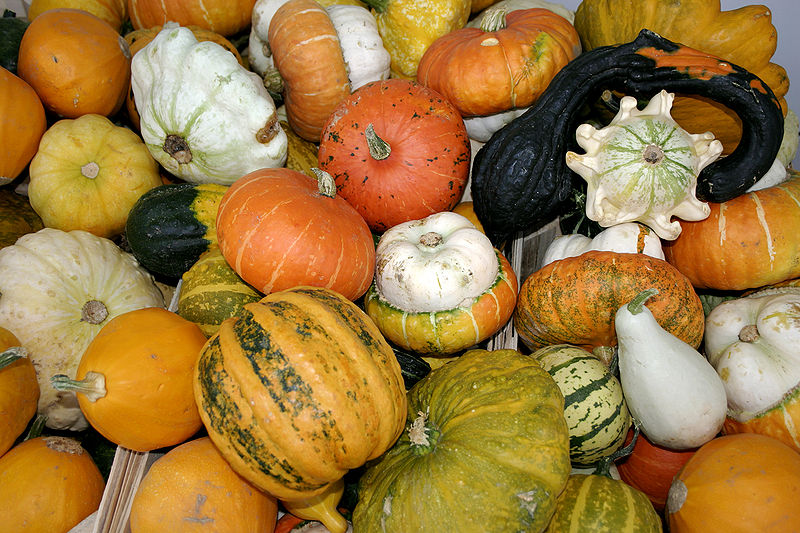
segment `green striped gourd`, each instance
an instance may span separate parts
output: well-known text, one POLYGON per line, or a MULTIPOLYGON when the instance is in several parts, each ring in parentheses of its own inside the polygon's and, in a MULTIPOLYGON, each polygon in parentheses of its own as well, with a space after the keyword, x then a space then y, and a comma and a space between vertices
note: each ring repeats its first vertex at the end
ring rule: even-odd
POLYGON ((565 488, 558 498, 555 512, 545 533, 659 533, 663 530, 661 520, 647 496, 642 492, 625 483, 602 474, 570 474, 565 488))
POLYGON ((215 247, 203 253, 195 264, 182 276, 182 280, 177 311, 180 316, 197 324, 208 338, 216 332, 223 321, 237 314, 243 305, 260 300, 264 296, 241 279, 225 260, 219 248, 215 247))
POLYGON ((622 446, 632 421, 623 394, 620 382, 603 362, 582 348, 563 344, 541 348, 532 355, 554 379, 565 399, 564 412, 570 434, 570 458, 574 465, 590 465, 614 452, 622 446))

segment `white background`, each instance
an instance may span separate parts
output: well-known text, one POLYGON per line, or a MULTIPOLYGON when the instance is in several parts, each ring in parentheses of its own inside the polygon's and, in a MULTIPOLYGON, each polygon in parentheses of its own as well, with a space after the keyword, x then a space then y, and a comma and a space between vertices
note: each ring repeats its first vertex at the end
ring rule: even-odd
MULTIPOLYGON (((786 97, 788 105, 795 113, 800 114, 800 0, 750 0, 720 0, 720 8, 726 11, 749 5, 766 5, 772 13, 772 23, 776 27, 778 40, 777 49, 772 61, 786 69, 790 82, 790 87, 786 97)), ((580 4, 580 0, 549 0, 563 5, 569 9, 574 10, 580 4)), ((793 167, 800 170, 800 153, 794 159, 793 167)))

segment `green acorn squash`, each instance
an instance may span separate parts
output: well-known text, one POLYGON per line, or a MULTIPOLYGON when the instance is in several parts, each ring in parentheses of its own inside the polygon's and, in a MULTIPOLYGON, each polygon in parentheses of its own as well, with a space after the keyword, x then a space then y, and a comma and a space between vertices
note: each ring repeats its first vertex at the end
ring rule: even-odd
POLYGON ((563 413, 563 398, 556 384, 534 359, 513 350, 470 350, 451 362, 434 370, 408 392, 408 418, 405 432, 390 450, 377 461, 370 464, 359 480, 359 500, 354 509, 353 524, 355 531, 388 533, 418 531, 479 531, 483 532, 542 531, 552 516, 556 498, 563 488, 570 472, 568 433, 563 413))
POLYGON ((202 253, 217 245, 216 216, 223 194, 228 190, 227 186, 212 183, 206 184, 179 183, 161 185, 150 190, 141 196, 129 213, 125 233, 130 250, 142 266, 152 273, 172 279, 177 279, 197 261, 202 253))
POLYGON ((584 105, 593 102, 606 90, 613 90, 647 99, 660 90, 694 94, 710 98, 736 111, 743 124, 742 141, 730 155, 707 166, 698 176, 697 197, 703 201, 723 202, 741 194, 765 174, 774 161, 782 140, 783 115, 780 103, 768 86, 756 76, 738 66, 668 40, 653 32, 645 29, 631 42, 615 46, 600 47, 583 53, 560 70, 543 94, 528 111, 494 134, 476 154, 472 170, 472 195, 475 211, 493 242, 502 242, 516 232, 537 229, 556 218, 563 210, 572 191, 573 178, 564 160, 584 105))
POLYGON ((29 20, 22 18, 14 17, 12 12, 6 11, 0 19, 0 35, 2 35, 2 39, 0 39, 0 66, 6 69, 13 74, 17 74, 17 66, 19 51, 19 46, 23 35, 29 24, 29 20))

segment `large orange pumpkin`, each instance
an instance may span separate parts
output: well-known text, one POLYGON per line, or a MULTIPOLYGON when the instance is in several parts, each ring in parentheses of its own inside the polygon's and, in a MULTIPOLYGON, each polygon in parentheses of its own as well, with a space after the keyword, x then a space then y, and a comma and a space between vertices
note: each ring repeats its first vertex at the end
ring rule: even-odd
POLYGON ((44 108, 37 94, 29 84, 0 66, 0 144, 4 153, 0 161, 0 186, 5 185, 20 175, 37 151, 39 142, 47 127, 44 108))
POLYGON ((40 15, 30 24, 21 41, 19 51, 18 74, 32 86, 47 109, 67 118, 75 118, 84 114, 93 113, 109 116, 117 112, 123 105, 130 77, 130 54, 128 45, 119 33, 106 22, 86 11, 65 8, 46 11, 40 15))
POLYGON ((699 448, 678 473, 670 488, 667 503, 667 519, 671 533, 686 533, 720 531, 728 533, 787 533, 800 531, 800 454, 782 442, 767 436, 749 433, 716 437, 699 448))
POLYGON ((130 19, 134 29, 144 29, 164 24, 169 21, 177 22, 182 26, 188 26, 193 25, 205 28, 225 36, 230 36, 243 30, 249 26, 255 0, 126 0, 130 19))
POLYGON ((465 116, 492 114, 531 105, 546 88, 550 81, 561 68, 580 53, 581 47, 577 32, 569 21, 547 9, 520 9, 506 13, 505 8, 490 8, 480 28, 466 27, 439 37, 424 52, 417 69, 417 81, 435 90, 447 98, 465 116))
POLYGON ((336 195, 332 177, 323 174, 316 180, 298 171, 284 168, 257 170, 237 180, 223 196, 217 213, 216 226, 219 247, 228 263, 244 281, 265 294, 303 285, 331 288, 352 301, 364 294, 371 283, 375 265, 375 250, 373 238, 365 222, 344 199, 336 195))
POLYGON ((800 276, 800 240, 798 234, 800 215, 800 173, 793 171, 790 179, 778 185, 742 195, 721 204, 709 203, 711 212, 708 218, 694 222, 681 222, 682 232, 678 239, 665 243, 663 248, 666 259, 691 280, 694 287, 724 290, 743 290, 770 285, 800 276))
POLYGON ((419 83, 400 79, 392 79, 365 84, 341 102, 329 117, 323 131, 318 154, 319 166, 334 177, 340 195, 353 205, 374 232, 379 233, 402 222, 422 219, 431 214, 452 209, 461 199, 469 175, 471 148, 463 120, 457 109, 437 92, 419 83))

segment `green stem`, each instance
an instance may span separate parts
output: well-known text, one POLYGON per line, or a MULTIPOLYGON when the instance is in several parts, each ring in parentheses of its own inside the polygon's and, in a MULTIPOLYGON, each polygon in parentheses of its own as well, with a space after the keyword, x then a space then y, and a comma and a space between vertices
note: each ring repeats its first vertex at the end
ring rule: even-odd
POLYGON ((85 395, 89 401, 94 402, 99 399, 105 397, 107 393, 105 386, 105 376, 97 372, 89 371, 83 380, 74 380, 63 374, 58 374, 51 376, 50 380, 54 389, 61 391, 71 391, 85 395))
POLYGON ((265 87, 271 95, 282 95, 284 88, 284 81, 280 73, 277 68, 271 67, 265 71, 263 78, 265 87))
POLYGON ((37 438, 41 435, 44 428, 47 420, 47 416, 42 414, 38 414, 33 421, 29 430, 24 439, 24 440, 28 440, 32 439, 37 438))
POLYGON ((376 134, 372 122, 366 126, 365 135, 370 154, 374 159, 379 160, 385 159, 390 156, 391 150, 390 145, 376 134))
POLYGON ((321 195, 331 198, 334 198, 337 190, 334 178, 327 172, 316 167, 312 167, 311 169, 316 176, 318 184, 318 190, 321 195))
POLYGON ((384 13, 388 10, 389 5, 392 0, 362 0, 367 6, 373 9, 378 13, 384 13))
POLYGON ((630 313, 634 315, 638 314, 642 311, 645 301, 654 295, 658 294, 659 291, 654 288, 644 290, 639 293, 627 304, 627 308, 630 313))
POLYGON ((493 32, 501 30, 506 27, 506 22, 507 8, 503 6, 494 6, 488 8, 485 12, 480 25, 480 29, 485 32, 493 32))
POLYGON ((412 448, 412 452, 416 455, 423 455, 428 453, 433 450, 439 438, 440 432, 428 424, 428 413, 418 412, 417 418, 413 421, 411 426, 408 430, 409 437, 412 448))
POLYGON ((8 366, 17 360, 22 358, 27 357, 27 351, 24 347, 18 346, 14 346, 16 347, 11 347, 0 353, 0 369, 4 368, 8 366))
POLYGON ((594 474, 610 477, 610 466, 620 458, 626 457, 632 453, 638 439, 640 432, 640 426, 638 422, 635 418, 632 418, 633 424, 633 436, 631 442, 627 445, 618 449, 613 453, 605 457, 600 460, 594 474))

